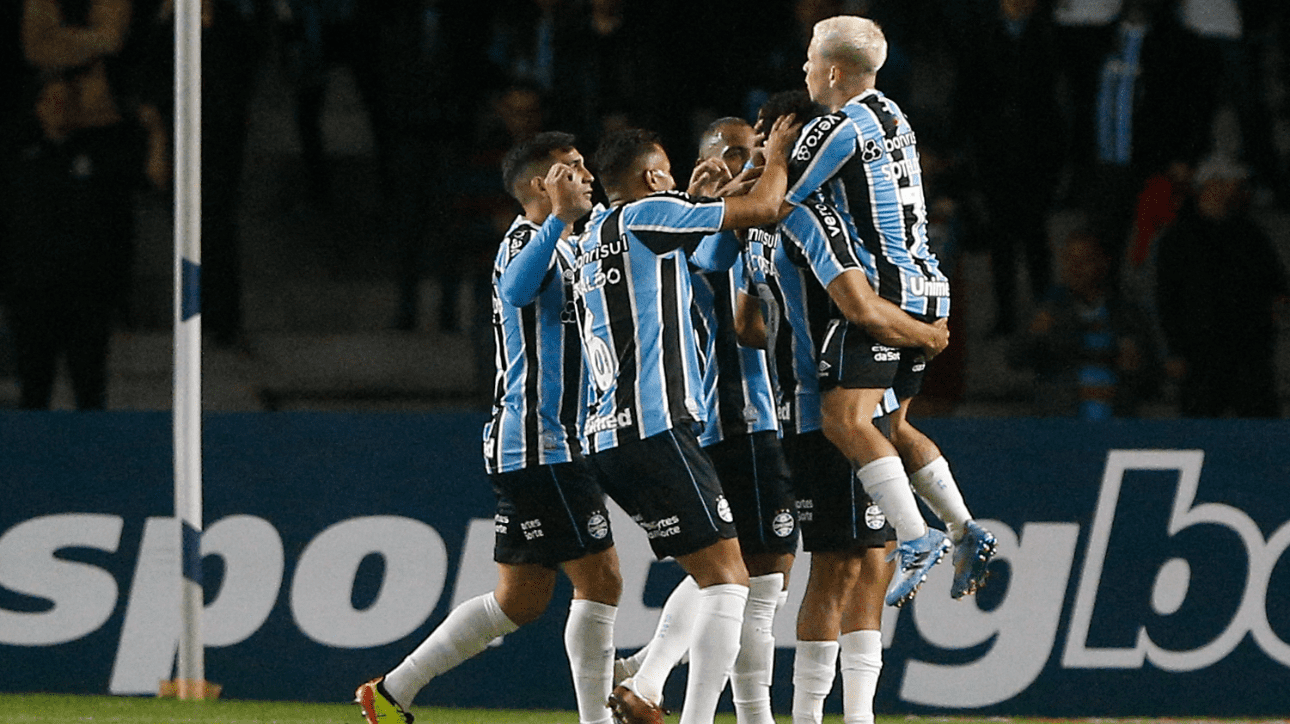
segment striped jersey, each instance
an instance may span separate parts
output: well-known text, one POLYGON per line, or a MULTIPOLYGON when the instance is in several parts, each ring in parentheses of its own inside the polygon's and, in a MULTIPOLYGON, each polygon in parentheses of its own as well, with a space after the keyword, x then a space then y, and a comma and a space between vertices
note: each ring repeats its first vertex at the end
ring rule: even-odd
POLYGON ((578 430, 583 385, 581 352, 569 285, 565 283, 569 257, 567 243, 557 239, 564 225, 539 227, 521 216, 512 223, 495 258, 492 276, 492 323, 495 346, 496 377, 492 414, 483 431, 486 468, 490 474, 513 471, 534 466, 568 462, 581 452, 578 430), (534 276, 536 295, 526 304, 509 303, 500 290, 517 274, 534 276), (542 254, 523 268, 516 258, 528 245, 565 246, 564 253, 542 254))
POLYGON ((853 243, 828 247, 830 263, 841 269, 858 268, 865 271, 876 293, 911 313, 941 317, 949 315, 949 285, 929 247, 926 233, 927 211, 915 134, 899 107, 877 90, 870 90, 849 101, 841 110, 814 119, 804 128, 790 156, 790 185, 786 200, 801 205, 818 191, 821 201, 836 210, 853 243))
POLYGON ((613 448, 621 442, 647 438, 681 424, 704 422, 702 373, 693 318, 691 277, 687 258, 704 236, 720 230, 725 211, 724 201, 696 198, 678 191, 652 195, 618 207, 596 209, 574 247, 573 284, 584 358, 590 380, 588 406, 583 431, 591 453, 613 448))
POLYGON ((776 404, 765 350, 739 345, 734 326, 734 313, 738 292, 745 287, 746 271, 741 263, 726 271, 693 272, 694 303, 704 376, 704 396, 708 422, 699 438, 700 444, 706 447, 726 439, 757 432, 777 430, 776 404))

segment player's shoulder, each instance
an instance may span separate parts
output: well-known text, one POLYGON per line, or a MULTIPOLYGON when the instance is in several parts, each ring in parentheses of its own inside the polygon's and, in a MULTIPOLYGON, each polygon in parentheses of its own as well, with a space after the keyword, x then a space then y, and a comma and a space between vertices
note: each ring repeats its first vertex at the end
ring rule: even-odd
POLYGON ((523 217, 519 217, 512 224, 503 238, 501 246, 503 255, 508 259, 512 257, 526 246, 538 231, 540 227, 523 217))
POLYGON ((829 144, 845 138, 853 138, 856 133, 853 119, 843 109, 813 118, 801 131, 794 149, 794 158, 798 161, 808 160, 829 144))

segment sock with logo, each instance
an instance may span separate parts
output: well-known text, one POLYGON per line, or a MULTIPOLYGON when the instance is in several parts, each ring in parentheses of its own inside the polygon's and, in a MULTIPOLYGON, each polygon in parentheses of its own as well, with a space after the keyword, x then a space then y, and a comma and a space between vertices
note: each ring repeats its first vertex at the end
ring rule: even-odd
POLYGON ((841 670, 843 686, 843 702, 844 724, 874 724, 873 702, 882 666, 882 649, 881 632, 874 630, 860 630, 841 635, 839 639, 841 670))
POLYGON ((771 709, 770 688, 774 663, 775 643, 773 635, 774 618, 783 589, 784 575, 778 572, 751 578, 740 638, 739 649, 731 677, 732 699, 740 724, 775 724, 771 709))
POLYGON ((856 474, 864 489, 880 508, 896 532, 899 541, 904 542, 919 538, 926 534, 927 528, 900 458, 896 456, 885 456, 872 461, 857 470, 856 474))
POLYGON ((799 641, 796 645, 793 679, 792 724, 822 724, 824 703, 832 688, 836 671, 839 646, 837 641, 799 641))
POLYGON ((914 490, 945 524, 951 541, 957 544, 962 537, 965 524, 972 518, 945 458, 942 455, 909 476, 910 483, 914 490))
POLYGON ((690 645, 696 620, 695 611, 698 604, 700 589, 692 577, 687 576, 674 589, 665 603, 653 637, 649 643, 646 655, 632 678, 632 689, 639 695, 654 703, 661 703, 664 684, 669 674, 685 654, 690 645))
POLYGON ((516 631, 518 627, 503 612, 494 594, 490 592, 463 602, 410 654, 384 678, 384 686, 395 701, 405 708, 410 707, 417 693, 436 676, 448 671, 484 650, 493 639, 516 631))
POLYGON ((565 629, 564 640, 574 684, 580 724, 609 724, 612 714, 606 704, 612 689, 611 682, 614 656, 613 631, 617 607, 583 599, 574 599, 571 603, 565 629))
POLYGON ((679 724, 711 724, 721 695, 738 654, 740 637, 749 590, 747 586, 736 584, 718 584, 699 589, 698 605, 690 612, 695 619, 690 649, 690 660, 684 705, 679 724))

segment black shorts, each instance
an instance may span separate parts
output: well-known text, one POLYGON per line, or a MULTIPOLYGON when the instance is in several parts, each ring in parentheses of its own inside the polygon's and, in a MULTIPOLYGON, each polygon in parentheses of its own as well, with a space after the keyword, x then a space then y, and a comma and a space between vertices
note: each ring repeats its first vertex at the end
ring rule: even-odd
POLYGON ((788 468, 778 434, 774 431, 764 431, 731 438, 707 447, 706 451, 711 459, 732 511, 742 552, 746 554, 757 553, 790 554, 796 553, 799 535, 796 517, 795 500, 790 481, 788 468))
POLYGON ((879 343, 865 329, 842 318, 830 321, 820 352, 819 381, 821 391, 835 388, 860 389, 893 388, 898 400, 903 401, 916 396, 920 390, 927 360, 922 348, 896 348, 879 343))
POLYGON ((496 497, 494 560, 500 563, 515 564, 535 563, 550 567, 609 549, 613 543, 605 497, 594 470, 582 457, 573 462, 529 468, 490 475, 496 497))
POLYGON ((882 547, 896 536, 879 507, 868 497, 845 457, 819 430, 783 438, 783 447, 792 475, 793 486, 796 496, 804 549, 809 552, 842 552, 873 547, 882 547))
POLYGON ((652 549, 658 558, 684 556, 737 535, 730 506, 724 495, 711 462, 700 446, 693 431, 685 427, 678 427, 642 440, 633 440, 591 455, 588 459, 597 469, 606 492, 646 531, 652 549))

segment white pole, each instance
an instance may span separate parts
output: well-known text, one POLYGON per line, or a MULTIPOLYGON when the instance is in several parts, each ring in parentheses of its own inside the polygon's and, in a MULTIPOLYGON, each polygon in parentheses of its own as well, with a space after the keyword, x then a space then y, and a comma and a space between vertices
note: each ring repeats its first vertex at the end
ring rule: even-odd
POLYGON ((175 13, 174 240, 174 361, 173 430, 175 489, 175 516, 178 521, 181 556, 181 622, 177 668, 177 694, 180 699, 205 698, 204 655, 201 620, 203 605, 201 546, 202 523, 200 249, 201 212, 201 0, 174 0, 175 13))

